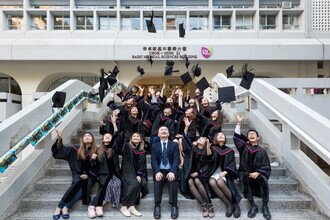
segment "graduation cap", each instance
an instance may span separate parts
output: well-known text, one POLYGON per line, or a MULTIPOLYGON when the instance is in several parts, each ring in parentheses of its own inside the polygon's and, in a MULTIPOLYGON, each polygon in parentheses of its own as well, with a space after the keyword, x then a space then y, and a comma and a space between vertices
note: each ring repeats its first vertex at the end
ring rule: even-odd
POLYGON ((139 72, 141 76, 142 77, 145 73, 144 69, 142 67, 138 66, 137 69, 138 73, 139 72))
POLYGON ((200 69, 199 64, 195 65, 197 66, 193 66, 192 71, 194 75, 194 77, 199 77, 201 74, 201 67, 200 69))
POLYGON ((190 62, 187 55, 184 56, 185 61, 185 65, 188 70, 190 63, 190 62))
POLYGON ((151 54, 150 56, 149 54, 148 60, 150 63, 152 67, 153 61, 151 54))
POLYGON ((179 36, 180 38, 184 38, 185 34, 185 32, 184 23, 180 23, 182 24, 179 24, 179 36))
POLYGON ((234 86, 230 86, 228 87, 224 87, 218 88, 218 97, 219 101, 224 103, 232 101, 235 101, 236 99, 235 95, 235 91, 234 86))
POLYGON ((166 63, 167 66, 172 66, 173 67, 175 63, 173 63, 175 62, 171 60, 167 60, 166 63))
POLYGON ((232 75, 234 71, 233 65, 230 66, 230 67, 226 69, 227 78, 230 78, 232 75))
POLYGON ((210 87, 210 85, 206 78, 204 77, 196 83, 196 85, 201 92, 202 92, 209 87, 210 87))
POLYGON ((252 82, 254 78, 255 74, 252 73, 248 71, 244 73, 243 76, 242 80, 241 81, 240 86, 248 90, 250 89, 252 82))
POLYGON ((116 77, 112 74, 110 74, 107 78, 108 82, 110 86, 114 85, 117 81, 116 77))
POLYGON ((173 66, 169 66, 167 65, 165 69, 164 75, 168 76, 171 75, 172 75, 173 70, 173 66))
POLYGON ((117 65, 116 65, 113 70, 112 73, 116 78, 119 72, 120 72, 117 65))
POLYGON ((185 85, 192 81, 193 80, 189 73, 190 72, 187 72, 180 76, 181 79, 184 84, 185 85))
POLYGON ((153 21, 154 15, 154 11, 152 11, 152 16, 151 14, 150 20, 146 20, 146 22, 147 28, 149 33, 156 33, 156 29, 154 24, 153 21))
POLYGON ((62 108, 64 105, 66 97, 66 92, 64 92, 56 91, 52 97, 52 103, 53 103, 52 107, 55 108, 62 108))

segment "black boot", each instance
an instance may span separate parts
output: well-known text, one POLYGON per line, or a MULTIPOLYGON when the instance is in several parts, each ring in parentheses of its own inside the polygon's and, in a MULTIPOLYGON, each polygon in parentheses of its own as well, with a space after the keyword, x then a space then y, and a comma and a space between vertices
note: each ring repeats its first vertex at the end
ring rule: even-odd
POLYGON ((254 218, 258 212, 258 208, 256 204, 251 204, 251 206, 248 212, 248 217, 250 218, 254 218))
POLYGON ((264 204, 262 207, 262 209, 263 217, 268 220, 272 219, 271 218, 271 213, 270 215, 269 209, 267 204, 264 204))
POLYGON ((241 211, 239 206, 237 205, 239 204, 234 204, 234 216, 235 218, 239 218, 241 214, 241 211))

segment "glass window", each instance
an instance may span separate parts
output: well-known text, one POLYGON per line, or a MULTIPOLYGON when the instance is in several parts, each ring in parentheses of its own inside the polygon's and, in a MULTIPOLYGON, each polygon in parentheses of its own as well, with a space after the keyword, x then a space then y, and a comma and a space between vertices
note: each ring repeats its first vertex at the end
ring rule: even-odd
POLYGON ((99 30, 116 30, 117 28, 117 21, 116 17, 112 16, 100 16, 99 19, 99 30))
POLYGON ((263 29, 275 29, 276 27, 276 16, 274 15, 261 15, 260 18, 260 28, 263 29))
POLYGON ((283 15, 283 29, 299 29, 298 18, 298 16, 292 15, 283 15))
POLYGON ((123 17, 122 15, 121 22, 121 30, 140 30, 140 17, 138 16, 128 15, 124 15, 123 17))
POLYGON ((22 94, 21 91, 20 87, 16 81, 16 80, 10 77, 11 86, 10 87, 10 91, 11 89, 10 93, 20 95, 22 94))
POLYGON ((23 26, 23 16, 14 16, 8 15, 7 20, 7 29, 10 30, 22 30, 23 26))
POLYGON ((54 16, 54 30, 69 30, 70 28, 70 17, 68 16, 54 16))
MULTIPOLYGON (((153 21, 153 22, 155 26, 156 30, 163 30, 163 17, 161 16, 154 16, 153 21)), ((143 29, 146 30, 147 30, 146 20, 150 20, 150 17, 144 17, 143 29)))
POLYGON ((208 20, 207 16, 199 15, 192 15, 191 17, 190 15, 189 25, 190 30, 207 30, 208 28, 208 20))
POLYGON ((186 19, 185 15, 167 15, 166 22, 166 29, 169 30, 178 30, 179 28, 179 24, 184 23, 185 25, 185 19, 186 19))
POLYGON ((0 77, 0 92, 10 93, 9 92, 9 77, 0 77))
POLYGON ((253 16, 251 15, 237 15, 236 20, 236 29, 241 30, 253 29, 253 16))
POLYGON ((231 16, 229 15, 216 15, 213 17, 213 21, 214 25, 213 26, 214 30, 218 30, 229 29, 231 28, 231 16))
POLYGON ((76 19, 76 30, 93 30, 93 17, 91 16, 77 16, 76 19))
POLYGON ((46 15, 35 15, 31 17, 32 21, 31 19, 31 29, 34 30, 46 30, 47 28, 47 19, 46 15))

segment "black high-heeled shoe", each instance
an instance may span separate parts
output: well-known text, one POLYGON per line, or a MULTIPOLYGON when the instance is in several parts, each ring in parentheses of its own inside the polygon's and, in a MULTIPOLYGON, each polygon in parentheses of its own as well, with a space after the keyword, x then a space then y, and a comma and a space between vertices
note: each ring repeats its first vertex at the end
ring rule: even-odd
POLYGON ((54 215, 53 213, 53 219, 56 220, 60 219, 62 212, 61 210, 60 214, 54 215))
POLYGON ((233 213, 233 207, 227 207, 227 210, 225 216, 227 217, 231 217, 233 213))

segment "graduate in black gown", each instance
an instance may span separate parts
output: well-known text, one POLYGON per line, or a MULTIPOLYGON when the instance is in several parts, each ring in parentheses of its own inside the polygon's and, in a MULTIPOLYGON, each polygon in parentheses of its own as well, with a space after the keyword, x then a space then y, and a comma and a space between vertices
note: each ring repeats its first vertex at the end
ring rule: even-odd
POLYGON ((70 187, 66 192, 55 210, 53 215, 53 219, 58 219, 62 216, 63 219, 67 219, 70 217, 68 211, 69 208, 74 205, 74 203, 80 199, 82 199, 83 204, 88 205, 90 202, 91 191, 92 187, 97 180, 95 170, 94 164, 91 158, 96 158, 97 154, 96 153, 97 149, 93 135, 89 133, 85 133, 82 139, 80 146, 67 146, 63 145, 62 140, 62 132, 56 129, 57 134, 58 138, 52 147, 52 154, 55 159, 62 159, 68 161, 72 175, 72 183, 70 187))
POLYGON ((139 112, 137 107, 132 107, 130 111, 130 115, 127 117, 121 117, 119 125, 119 131, 121 134, 122 139, 123 137, 124 142, 129 142, 134 132, 138 132, 139 133, 144 137, 144 129, 142 119, 141 121, 138 117, 139 112))
POLYGON ((210 168, 208 164, 212 161, 212 152, 210 148, 211 144, 207 138, 203 137, 198 138, 196 142, 196 146, 194 146, 190 139, 186 135, 188 131, 191 121, 185 118, 185 131, 183 135, 182 142, 183 150, 185 157, 183 168, 184 172, 182 177, 184 181, 182 184, 187 184, 190 192, 193 196, 199 202, 202 207, 203 211, 203 217, 214 217, 214 210, 210 196, 207 189, 208 182, 208 178, 210 175, 210 168))
MULTIPOLYGON (((96 162, 97 168, 97 173, 99 185, 99 188, 95 196, 92 200, 88 209, 88 218, 95 218, 96 216, 101 217, 103 216, 103 205, 105 198, 107 187, 110 181, 114 176, 119 177, 120 173, 119 165, 118 163, 119 161, 115 159, 116 157, 115 153, 112 148, 114 144, 112 140, 117 138, 118 134, 116 133, 113 138, 110 133, 107 133, 102 136, 102 142, 100 146, 97 151, 97 157, 94 161, 96 162)), ((120 191, 120 187, 118 187, 117 190, 120 191)))
POLYGON ((235 155, 234 150, 226 146, 226 138, 224 134, 220 132, 215 134, 213 143, 212 148, 213 162, 214 163, 210 164, 212 176, 209 179, 209 183, 213 192, 218 197, 225 203, 227 211, 226 212, 226 217, 230 217, 234 212, 234 217, 236 218, 240 217, 240 209, 238 205, 241 199, 241 197, 238 192, 235 185, 234 180, 238 178, 238 173, 236 167, 235 155))
POLYGON ((221 111, 220 110, 216 110, 212 112, 210 116, 210 119, 207 119, 202 132, 200 136, 207 137, 211 140, 213 139, 216 133, 221 131, 221 128, 223 124, 223 115, 221 111))
POLYGON ((101 69, 100 70, 100 75, 101 73, 99 88, 99 93, 100 101, 102 102, 105 96, 105 92, 108 88, 108 81, 105 77, 105 73, 103 68, 101 69))
POLYGON ((130 141, 125 143, 121 146, 117 146, 116 150, 121 152, 122 156, 121 171, 120 170, 122 183, 121 200, 122 206, 120 210, 124 216, 128 217, 132 214, 136 216, 142 216, 142 214, 136 210, 135 206, 139 205, 140 199, 149 193, 147 185, 147 172, 146 157, 146 153, 144 149, 144 144, 143 137, 141 134, 134 132, 131 137, 130 141))
POLYGON ((258 208, 254 201, 253 196, 262 197, 262 212, 265 219, 271 219, 271 215, 269 211, 268 205, 269 199, 269 191, 268 180, 270 176, 271 172, 271 168, 269 158, 266 150, 258 145, 259 137, 257 130, 249 130, 247 133, 247 137, 240 133, 240 125, 242 118, 236 115, 237 124, 235 129, 234 138, 234 142, 239 152, 240 156, 240 165, 238 170, 240 179, 242 183, 243 187, 243 194, 245 198, 247 198, 251 206, 248 212, 248 217, 253 218, 258 212, 258 208))
POLYGON ((170 108, 165 108, 163 112, 163 113, 158 114, 155 118, 152 127, 151 136, 151 140, 152 140, 156 137, 158 137, 158 129, 162 126, 163 126, 167 127, 170 133, 170 135, 169 139, 172 140, 173 140, 175 136, 174 127, 174 120, 171 118, 172 114, 172 109, 170 108))

